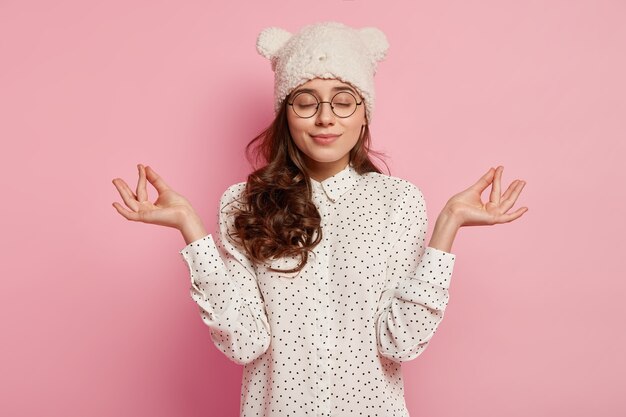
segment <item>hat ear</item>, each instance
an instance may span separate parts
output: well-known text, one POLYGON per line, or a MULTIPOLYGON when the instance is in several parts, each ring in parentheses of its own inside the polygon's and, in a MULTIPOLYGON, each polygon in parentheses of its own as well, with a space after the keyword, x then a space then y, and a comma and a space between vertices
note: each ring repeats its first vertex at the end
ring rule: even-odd
POLYGON ((385 35, 381 30, 375 27, 365 27, 357 30, 360 38, 362 39, 366 46, 372 59, 375 61, 380 61, 385 58, 389 47, 389 44, 385 35))
POLYGON ((274 57, 278 50, 291 38, 292 34, 284 29, 277 27, 269 27, 262 30, 258 36, 256 45, 258 53, 268 59, 274 57))

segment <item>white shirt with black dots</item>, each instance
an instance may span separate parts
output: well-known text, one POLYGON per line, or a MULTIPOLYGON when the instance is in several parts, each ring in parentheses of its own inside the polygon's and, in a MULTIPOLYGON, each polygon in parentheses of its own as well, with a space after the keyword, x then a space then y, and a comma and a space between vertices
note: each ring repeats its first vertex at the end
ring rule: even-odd
POLYGON ((180 252, 189 269, 191 280, 190 292, 217 348, 236 363, 244 365, 240 410, 240 416, 408 417, 400 363, 414 359, 425 350, 443 317, 449 298, 448 290, 455 260, 454 254, 425 246, 427 215, 424 198, 420 189, 407 180, 373 172, 359 175, 349 163, 342 171, 321 182, 311 180, 314 202, 321 216, 322 239, 300 273, 271 272, 267 266, 286 270, 297 265, 300 258, 290 257, 271 260, 263 265, 254 265, 239 245, 226 238, 228 231, 233 231, 233 216, 229 214, 244 190, 245 181, 230 186, 221 197, 218 223, 220 232, 215 242, 210 234, 186 245, 180 252))

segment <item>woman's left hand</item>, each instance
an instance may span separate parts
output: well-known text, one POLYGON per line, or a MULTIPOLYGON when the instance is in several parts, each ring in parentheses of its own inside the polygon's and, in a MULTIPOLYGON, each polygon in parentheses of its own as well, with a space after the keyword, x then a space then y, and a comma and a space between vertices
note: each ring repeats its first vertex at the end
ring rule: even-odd
POLYGON ((510 222, 522 216, 529 208, 522 207, 511 213, 507 213, 515 203, 525 184, 524 180, 516 180, 511 183, 505 192, 501 196, 501 181, 503 166, 498 166, 496 170, 492 168, 474 184, 467 189, 451 197, 445 205, 444 210, 451 214, 458 226, 491 225, 510 222), (481 198, 482 193, 490 184, 492 185, 489 201, 482 203, 481 198))

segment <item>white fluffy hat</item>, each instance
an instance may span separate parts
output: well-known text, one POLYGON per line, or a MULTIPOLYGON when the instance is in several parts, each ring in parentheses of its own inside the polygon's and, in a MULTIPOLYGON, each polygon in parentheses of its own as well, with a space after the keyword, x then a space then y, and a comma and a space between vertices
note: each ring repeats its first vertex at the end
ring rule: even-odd
POLYGON ((303 26, 298 33, 293 34, 279 27, 269 27, 262 30, 257 39, 257 52, 269 60, 275 75, 274 95, 276 114, 286 97, 293 89, 313 78, 336 78, 354 86, 365 100, 367 120, 371 122, 374 108, 375 96, 374 79, 377 63, 385 58, 389 45, 385 35, 379 28, 369 27, 355 29, 338 22, 329 21, 303 26))

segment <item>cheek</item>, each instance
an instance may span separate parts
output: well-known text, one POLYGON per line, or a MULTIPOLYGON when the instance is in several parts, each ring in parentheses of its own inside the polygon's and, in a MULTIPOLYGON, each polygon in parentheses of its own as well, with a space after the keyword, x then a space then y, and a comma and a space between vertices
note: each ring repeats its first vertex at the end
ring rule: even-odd
POLYGON ((355 141, 357 141, 361 133, 361 131, 363 127, 364 120, 356 120, 355 122, 350 124, 349 128, 355 141))
POLYGON ((289 124, 289 132, 291 137, 291 141, 296 147, 302 151, 305 145, 304 132, 303 128, 297 124, 289 124))
POLYGON ((291 135, 294 138, 301 136, 304 131, 305 131, 305 127, 301 120, 295 120, 291 118, 288 118, 288 124, 291 135))

